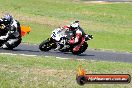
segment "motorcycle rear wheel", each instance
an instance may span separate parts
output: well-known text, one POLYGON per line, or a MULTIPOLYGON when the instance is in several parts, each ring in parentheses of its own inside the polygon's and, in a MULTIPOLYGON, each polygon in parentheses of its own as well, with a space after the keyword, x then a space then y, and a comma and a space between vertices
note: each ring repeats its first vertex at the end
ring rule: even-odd
POLYGON ((8 48, 2 48, 8 50, 12 50, 16 47, 21 43, 22 39, 20 38, 18 41, 13 44, 9 44, 8 42, 4 41, 0 44, 0 48, 4 43, 7 47, 8 48))
POLYGON ((78 55, 84 52, 88 47, 88 46, 87 42, 83 42, 85 43, 80 47, 79 51, 73 51, 72 49, 72 53, 76 55, 78 55))

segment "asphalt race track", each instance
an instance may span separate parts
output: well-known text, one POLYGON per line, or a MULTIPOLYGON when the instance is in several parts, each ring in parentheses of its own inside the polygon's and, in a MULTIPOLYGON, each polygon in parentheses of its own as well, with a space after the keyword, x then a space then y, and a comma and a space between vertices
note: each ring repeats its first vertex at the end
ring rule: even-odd
POLYGON ((18 47, 13 50, 4 50, 0 48, 0 53, 6 53, 21 54, 32 55, 43 56, 41 55, 46 56, 53 56, 61 58, 77 59, 80 59, 93 60, 109 61, 123 62, 127 62, 132 63, 132 53, 128 53, 116 52, 106 51, 94 50, 90 50, 88 49, 87 51, 80 55, 74 55, 71 53, 64 53, 57 51, 52 50, 48 52, 43 52, 38 49, 38 45, 22 44, 21 43, 18 47))

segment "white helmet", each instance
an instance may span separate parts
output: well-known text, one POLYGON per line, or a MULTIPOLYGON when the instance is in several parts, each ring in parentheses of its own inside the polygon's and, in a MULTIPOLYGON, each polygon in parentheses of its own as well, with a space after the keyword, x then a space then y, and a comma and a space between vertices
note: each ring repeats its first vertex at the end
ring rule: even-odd
POLYGON ((75 21, 71 23, 70 26, 71 28, 75 29, 79 27, 79 21, 75 21))

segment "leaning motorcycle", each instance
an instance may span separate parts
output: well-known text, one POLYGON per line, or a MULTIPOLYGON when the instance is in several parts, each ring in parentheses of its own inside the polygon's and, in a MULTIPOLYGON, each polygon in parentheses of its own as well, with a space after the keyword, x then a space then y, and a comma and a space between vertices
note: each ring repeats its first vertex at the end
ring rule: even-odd
MULTIPOLYGON (((29 33, 31 30, 29 26, 20 26, 21 33, 21 37, 22 37, 29 33)), ((5 48, 11 50, 16 47, 20 44, 22 39, 20 39, 15 43, 14 44, 7 46, 9 47, 5 48)), ((0 47, 9 40, 7 39, 5 40, 0 40, 0 47)), ((2 36, 2 32, 4 32, 4 30, 2 29, 0 29, 0 33, 1 35, 0 36, 2 36)), ((6 31, 5 30, 5 32, 6 32, 6 31)))
MULTIPOLYGON (((39 46, 39 49, 42 51, 46 51, 44 52, 51 50, 51 49, 55 49, 57 47, 57 43, 61 41, 59 40, 64 40, 62 41, 67 42, 71 37, 72 35, 73 37, 73 32, 72 31, 60 32, 60 30, 59 29, 55 29, 52 33, 50 38, 49 38, 41 43, 39 46)), ((76 55, 78 55, 82 53, 88 48, 88 43, 86 42, 94 37, 91 35, 85 35, 83 38, 82 36, 81 43, 79 44, 70 45, 68 42, 67 45, 70 46, 64 49, 59 49, 59 51, 64 52, 71 52, 76 55)))

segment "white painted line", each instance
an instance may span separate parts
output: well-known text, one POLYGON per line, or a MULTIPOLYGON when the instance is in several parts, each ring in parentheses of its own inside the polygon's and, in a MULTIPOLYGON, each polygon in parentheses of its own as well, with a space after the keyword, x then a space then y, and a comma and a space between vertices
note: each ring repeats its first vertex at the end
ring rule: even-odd
POLYGON ((76 59, 79 60, 86 60, 84 59, 76 59))
POLYGON ((0 53, 0 54, 5 55, 16 55, 18 54, 8 53, 0 53))
POLYGON ((7 53, 0 53, 2 55, 14 55, 12 56, 16 55, 27 56, 33 57, 38 55, 31 55, 23 54, 19 54, 7 53))
POLYGON ((68 58, 56 57, 58 59, 70 59, 68 58))
POLYGON ((38 55, 31 55, 23 54, 19 54, 17 55, 28 56, 33 57, 38 55))
POLYGON ((51 57, 49 56, 44 56, 47 57, 51 57))
MULTIPOLYGON (((35 57, 39 55, 32 55, 24 54, 20 54, 8 53, 0 53, 2 55, 10 55, 14 56, 19 55, 24 56, 35 57)), ((65 60, 68 59, 71 59, 69 58, 57 57, 54 58, 65 60)), ((84 59, 75 59, 78 60, 86 60, 84 59)), ((49 56, 43 56, 46 57, 51 57, 49 56)))

